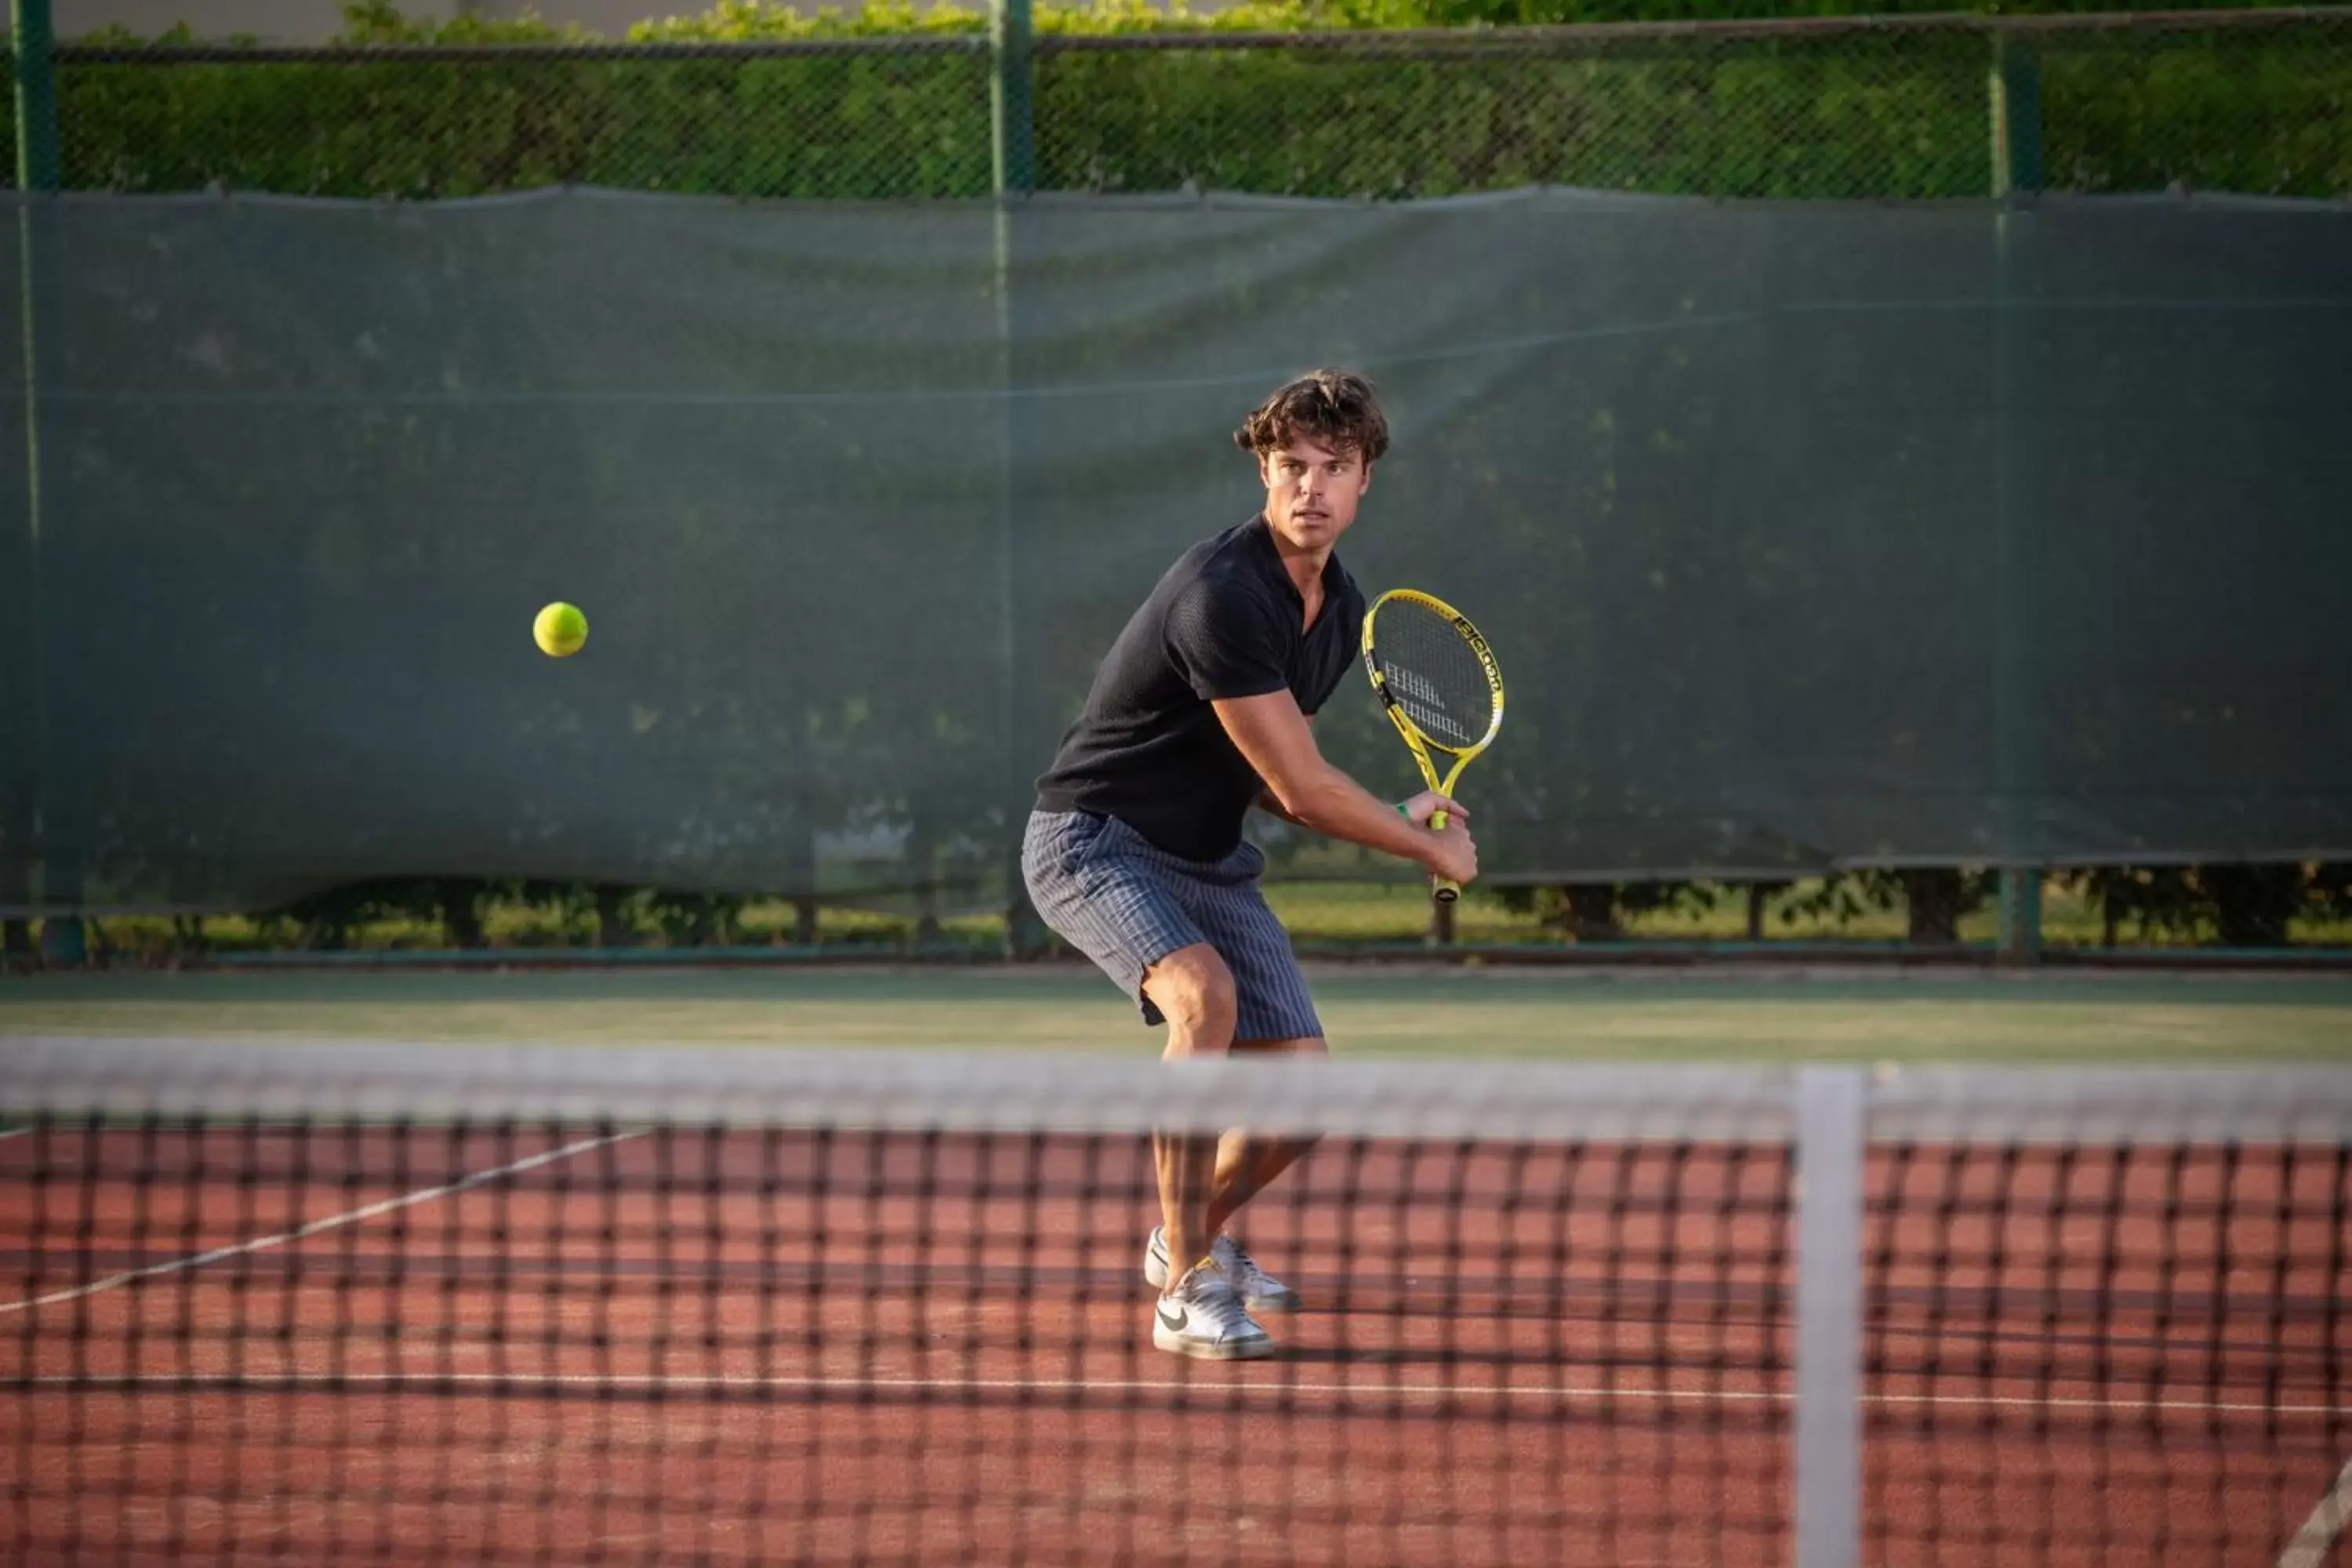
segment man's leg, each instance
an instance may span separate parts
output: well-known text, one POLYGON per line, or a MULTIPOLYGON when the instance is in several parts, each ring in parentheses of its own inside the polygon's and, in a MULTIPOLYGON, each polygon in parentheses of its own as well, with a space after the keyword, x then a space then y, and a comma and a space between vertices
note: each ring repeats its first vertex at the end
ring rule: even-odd
MULTIPOLYGON (((1209 1255, 1215 1237, 1206 1216, 1219 1149, 1216 1135, 1156 1134, 1153 1141, 1168 1258, 1161 1300, 1155 1307, 1154 1345, 1189 1356, 1220 1359, 1255 1358, 1273 1352, 1274 1342, 1248 1314, 1234 1284, 1209 1255)), ((1164 1058, 1220 1057, 1232 1048, 1235 1015, 1233 979, 1223 961, 1208 943, 1195 943, 1169 953, 1147 968, 1142 989, 1170 1027, 1164 1058)))
MULTIPOLYGON (((1233 978, 1224 962, 1208 943, 1195 943, 1165 955, 1147 969, 1142 990, 1165 1018, 1169 1034, 1162 1059, 1225 1056, 1234 1047, 1235 1000, 1233 978)), ((1153 1143, 1171 1280, 1207 1257, 1216 1231, 1208 1215, 1219 1160, 1219 1141, 1214 1135, 1154 1135, 1153 1143)))
MULTIPOLYGON (((1235 989, 1235 1052, 1321 1056, 1326 1051, 1323 1031, 1288 935, 1265 902, 1254 877, 1257 852, 1245 848, 1222 871, 1236 879, 1210 881, 1194 888, 1186 910, 1228 965, 1235 989)), ((1253 1136, 1246 1128, 1228 1132, 1221 1142, 1202 1225, 1246 1302, 1286 1309, 1298 1306, 1297 1294, 1264 1272, 1233 1238, 1220 1236, 1234 1214, 1276 1179, 1311 1147, 1311 1139, 1253 1136)))
MULTIPOLYGON (((1233 1215, 1313 1147, 1317 1140, 1311 1137, 1287 1139, 1256 1138, 1241 1129, 1227 1132, 1219 1142, 1205 1215, 1205 1229, 1212 1239, 1222 1232, 1233 1215)), ((1231 1047, 1234 1053, 1312 1055, 1319 1058, 1328 1055, 1328 1043, 1320 1037, 1277 1039, 1236 1039, 1231 1047)))

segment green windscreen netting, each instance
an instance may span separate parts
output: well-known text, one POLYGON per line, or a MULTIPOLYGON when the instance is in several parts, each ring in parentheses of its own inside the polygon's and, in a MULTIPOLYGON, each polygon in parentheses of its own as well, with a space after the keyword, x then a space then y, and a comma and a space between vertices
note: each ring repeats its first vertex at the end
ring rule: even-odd
MULTIPOLYGON (((1490 877, 1794 870, 1847 864, 2352 854, 2352 670, 2342 626, 2352 546, 2352 213, 2323 205, 2055 198, 2007 216, 1990 205, 1727 204, 1542 191, 1416 203, 1065 196, 1014 203, 760 205, 574 191, 444 205, 79 195, 9 210, 5 287, 34 307, 0 314, 9 437, 0 441, 0 908, 257 907, 326 883, 398 874, 525 876, 732 890, 998 900, 1028 792, 1118 626, 1185 543, 1248 517, 1258 493, 1227 432, 1273 383, 1317 362, 1361 367, 1381 386, 1398 437, 1342 554, 1365 587, 1423 586, 1478 618, 1503 660, 1511 707, 1499 743, 1465 778, 1490 877), (565 662, 533 648, 532 613, 561 597, 587 610, 590 644, 565 662)), ((1353 679, 1318 725, 1327 750, 1376 788, 1406 793, 1407 758, 1353 679)), ((1364 875, 1380 868, 1270 824, 1277 873, 1364 875)))

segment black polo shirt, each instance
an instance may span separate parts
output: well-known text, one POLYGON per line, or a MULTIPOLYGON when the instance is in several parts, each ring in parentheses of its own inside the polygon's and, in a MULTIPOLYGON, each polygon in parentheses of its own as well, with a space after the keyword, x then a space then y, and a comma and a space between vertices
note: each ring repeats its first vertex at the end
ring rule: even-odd
POLYGON ((1334 555, 1325 566, 1323 608, 1311 628, 1302 628, 1305 603, 1284 567, 1263 515, 1186 551, 1126 625, 1097 673, 1080 719, 1066 731, 1052 767, 1038 780, 1038 808, 1050 811, 1079 810, 1118 818, 1169 854, 1213 862, 1239 846, 1244 816, 1265 784, 1226 734, 1210 702, 1289 690, 1310 716, 1330 698, 1357 651, 1366 608, 1364 597, 1334 555))

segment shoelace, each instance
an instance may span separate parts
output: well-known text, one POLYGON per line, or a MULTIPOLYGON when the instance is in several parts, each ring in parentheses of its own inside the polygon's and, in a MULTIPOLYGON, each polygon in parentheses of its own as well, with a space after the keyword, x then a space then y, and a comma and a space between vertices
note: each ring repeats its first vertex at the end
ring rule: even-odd
POLYGON ((1196 1272, 1185 1291, 1185 1298, 1191 1305, 1200 1310, 1213 1326, 1222 1331, 1238 1331, 1247 1325, 1246 1313, 1239 1295, 1231 1283, 1216 1271, 1202 1270, 1196 1272))

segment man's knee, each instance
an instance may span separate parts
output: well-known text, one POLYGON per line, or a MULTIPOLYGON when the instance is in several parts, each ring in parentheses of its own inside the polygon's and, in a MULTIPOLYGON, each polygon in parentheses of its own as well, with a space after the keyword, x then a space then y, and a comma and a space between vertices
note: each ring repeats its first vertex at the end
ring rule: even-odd
POLYGON ((1196 943, 1166 955, 1150 967, 1144 980, 1144 991, 1171 1027, 1170 1047, 1172 1052, 1222 1052, 1230 1047, 1236 1011, 1234 983, 1230 970, 1214 950, 1206 943, 1196 943))
POLYGON ((1327 1057, 1329 1051, 1327 1041, 1323 1037, 1302 1037, 1235 1039, 1233 1049, 1237 1053, 1252 1052, 1271 1055, 1286 1055, 1327 1057))

